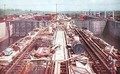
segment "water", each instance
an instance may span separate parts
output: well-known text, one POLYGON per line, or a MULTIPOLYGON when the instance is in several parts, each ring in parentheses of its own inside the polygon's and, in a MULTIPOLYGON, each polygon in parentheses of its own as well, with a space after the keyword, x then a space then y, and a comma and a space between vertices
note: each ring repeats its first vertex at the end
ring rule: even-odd
POLYGON ((22 37, 13 37, 15 38, 10 38, 9 40, 9 38, 1 42, 0 43, 0 52, 4 50, 12 44, 21 38, 22 37))

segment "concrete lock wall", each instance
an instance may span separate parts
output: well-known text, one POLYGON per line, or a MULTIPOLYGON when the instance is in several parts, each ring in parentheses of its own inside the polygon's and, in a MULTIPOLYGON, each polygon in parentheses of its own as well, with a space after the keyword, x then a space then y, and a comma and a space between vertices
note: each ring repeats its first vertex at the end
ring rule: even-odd
POLYGON ((0 23, 0 42, 7 38, 8 37, 7 28, 5 22, 1 22, 3 23, 0 23))
POLYGON ((102 20, 84 20, 86 21, 75 20, 76 25, 80 28, 85 27, 96 35, 98 35, 102 34, 106 24, 106 21, 102 20))
POLYGON ((116 21, 114 21, 106 20, 108 21, 104 20, 85 20, 83 21, 79 20, 75 20, 75 24, 80 28, 85 27, 96 35, 99 35, 104 34, 105 31, 105 34, 109 34, 114 37, 116 38, 120 38, 120 22, 116 21))
POLYGON ((25 21, 15 21, 13 24, 13 36, 26 36, 28 33, 29 32, 33 30, 35 28, 39 27, 40 23, 36 22, 32 22, 28 21, 29 22, 25 21))
POLYGON ((115 22, 115 26, 116 34, 115 32, 116 36, 120 37, 120 22, 115 22))
MULTIPOLYGON (((8 32, 7 27, 5 22, 1 22, 3 23, 0 23, 0 42, 8 38, 8 32)), ((12 35, 12 25, 9 25, 10 31, 10 35, 12 35)))
POLYGON ((91 29, 90 29, 95 35, 99 34, 98 35, 103 33, 103 31, 106 25, 106 21, 93 21, 92 20, 91 25, 93 25, 91 29))
POLYGON ((112 36, 116 37, 120 37, 120 22, 114 21, 109 21, 105 24, 108 26, 108 31, 112 36))

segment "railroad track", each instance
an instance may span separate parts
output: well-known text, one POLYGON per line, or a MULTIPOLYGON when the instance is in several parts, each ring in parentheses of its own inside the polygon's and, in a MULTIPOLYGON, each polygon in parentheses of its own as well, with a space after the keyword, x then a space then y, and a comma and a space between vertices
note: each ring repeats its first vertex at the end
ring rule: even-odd
POLYGON ((22 62, 25 62, 22 60, 30 58, 27 56, 29 56, 29 52, 33 47, 36 41, 33 41, 30 45, 26 46, 24 51, 19 54, 11 63, 3 68, 2 73, 3 74, 14 74, 19 73, 23 70, 22 69, 25 65, 26 64, 22 62))
POLYGON ((60 71, 61 69, 60 74, 68 74, 68 62, 62 62, 60 65, 60 71))
MULTIPOLYGON (((97 41, 93 39, 92 39, 98 46, 99 47, 103 50, 105 50, 105 47, 102 43, 102 45, 97 41)), ((114 58, 119 60, 117 61, 120 61, 119 58, 120 60, 120 55, 118 53, 117 57, 115 54, 111 54, 107 52, 105 52, 114 58)), ((119 51, 116 52, 120 53, 119 51)), ((104 54, 105 54, 105 53, 104 52, 104 54)))
MULTIPOLYGON (((2 69, 2 74, 24 74, 24 70, 26 67, 26 66, 29 62, 29 61, 25 59, 30 59, 30 54, 35 45, 37 40, 34 40, 30 45, 25 48, 25 51, 24 51, 17 56, 11 63, 2 69)), ((33 68, 32 69, 34 70, 30 71, 31 73, 29 74, 53 74, 54 62, 51 60, 46 61, 42 60, 37 60, 39 61, 32 61, 32 63, 36 66, 32 66, 33 68), (44 64, 45 68, 42 67, 43 63, 45 64, 45 66, 44 64)))
MULTIPOLYGON (((29 61, 30 59, 30 55, 33 49, 35 48, 36 44, 36 43, 39 39, 39 37, 37 39, 37 36, 39 36, 39 34, 36 36, 36 38, 31 42, 32 43, 24 47, 26 48, 23 48, 23 51, 18 54, 18 55, 13 58, 15 59, 11 61, 13 62, 11 62, 6 66, 3 67, 0 73, 1 74, 27 74, 23 71, 28 71, 26 70, 25 70, 28 64, 29 63, 33 63, 33 65, 35 65, 32 69, 32 73, 30 70, 31 73, 29 74, 53 74, 54 62, 51 60, 47 60, 47 61, 43 60, 33 61, 29 61), (44 65, 44 67, 45 65, 44 70, 42 66, 44 65), (45 63, 43 62, 45 61, 45 63)), ((44 46, 46 46, 50 45, 48 44, 46 45, 44 46)), ((40 43, 44 45, 42 42, 40 43)))
POLYGON ((87 46, 86 49, 87 53, 89 54, 91 59, 92 59, 93 63, 93 65, 94 71, 98 74, 114 74, 114 71, 113 73, 114 69, 110 66, 110 62, 107 60, 109 58, 107 56, 97 44, 90 39, 88 39, 90 38, 86 36, 84 32, 77 29, 75 29, 75 31, 83 40, 87 46))

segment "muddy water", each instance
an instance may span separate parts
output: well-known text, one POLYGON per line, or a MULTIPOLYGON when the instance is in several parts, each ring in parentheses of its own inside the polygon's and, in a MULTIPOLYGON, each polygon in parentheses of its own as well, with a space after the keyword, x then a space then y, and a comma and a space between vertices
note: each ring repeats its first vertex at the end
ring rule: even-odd
POLYGON ((13 38, 7 39, 1 42, 0 43, 0 53, 2 51, 15 42, 21 38, 22 37, 17 37, 13 38))

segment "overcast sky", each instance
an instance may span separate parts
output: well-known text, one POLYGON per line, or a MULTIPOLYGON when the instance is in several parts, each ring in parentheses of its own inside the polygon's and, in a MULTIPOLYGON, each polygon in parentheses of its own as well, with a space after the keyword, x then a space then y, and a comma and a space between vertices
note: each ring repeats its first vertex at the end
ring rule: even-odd
POLYGON ((120 10, 120 0, 0 0, 0 8, 4 8, 4 4, 5 4, 5 8, 16 9, 29 10, 33 10, 48 11, 55 11, 56 9, 56 3, 57 5, 57 10, 60 11, 79 11, 83 10, 84 11, 89 10, 93 11, 91 10, 120 10))

